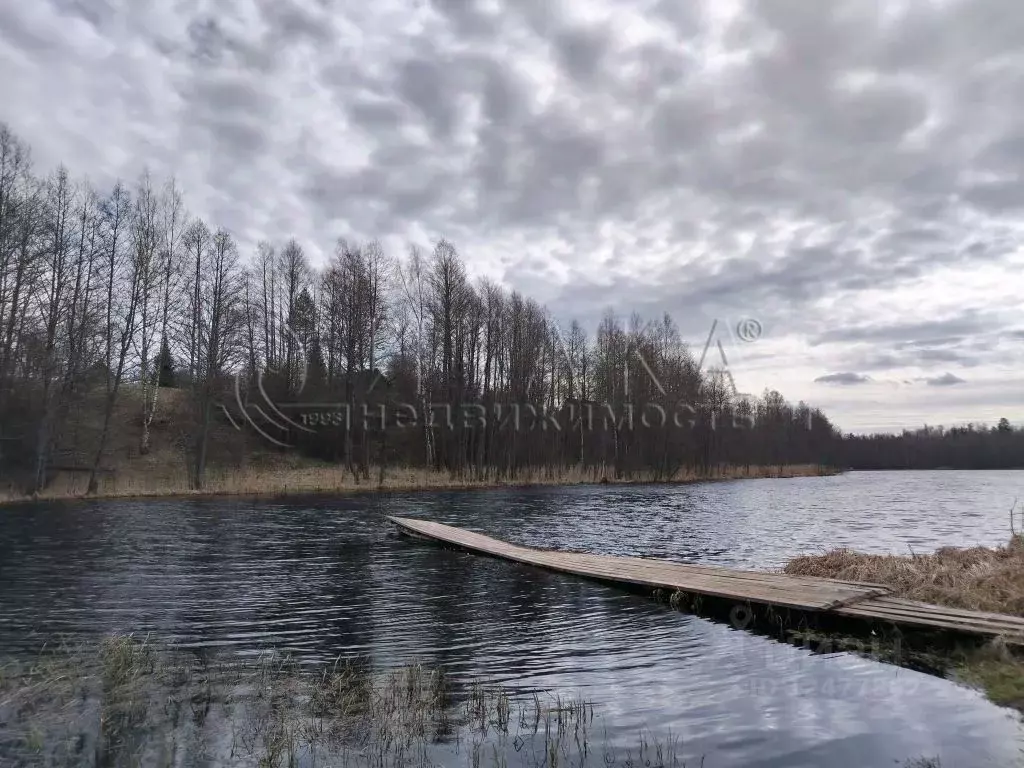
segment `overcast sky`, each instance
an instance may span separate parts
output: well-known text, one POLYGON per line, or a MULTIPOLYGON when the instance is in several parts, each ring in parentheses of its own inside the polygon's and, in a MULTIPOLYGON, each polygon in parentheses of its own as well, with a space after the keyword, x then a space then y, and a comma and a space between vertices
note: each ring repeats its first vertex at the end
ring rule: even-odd
POLYGON ((1024 257, 1019 246, 1024 189, 1024 7, 1019 0, 747 0, 507 0, 25 0, 0 4, 0 118, 31 144, 40 171, 61 163, 101 184, 135 178, 146 163, 157 176, 177 176, 191 211, 233 231, 243 246, 295 236, 318 261, 339 236, 380 239, 395 257, 412 241, 428 245, 443 235, 455 243, 474 275, 493 277, 546 303, 561 321, 576 316, 592 327, 605 310, 673 315, 699 352, 716 317, 738 389, 758 393, 767 386, 823 407, 842 428, 855 431, 975 420, 1024 422, 1024 257), (743 343, 733 332, 749 316, 764 330, 758 341, 743 343))

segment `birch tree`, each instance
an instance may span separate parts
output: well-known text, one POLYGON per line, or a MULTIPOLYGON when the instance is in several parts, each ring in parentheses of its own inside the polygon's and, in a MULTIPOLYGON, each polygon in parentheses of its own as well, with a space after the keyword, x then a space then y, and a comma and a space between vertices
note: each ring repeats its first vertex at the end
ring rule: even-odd
POLYGON ((146 171, 140 180, 135 196, 131 226, 133 257, 137 261, 141 283, 139 332, 137 338, 137 350, 139 362, 139 381, 141 405, 141 430, 139 446, 140 455, 149 454, 151 426, 155 413, 159 390, 154 372, 155 346, 157 335, 163 324, 162 294, 160 290, 162 273, 158 256, 160 244, 159 199, 152 187, 150 176, 146 171))
POLYGON ((429 424, 429 406, 430 394, 427 387, 426 378, 427 325, 429 318, 427 265, 420 249, 411 245, 406 262, 399 266, 398 274, 402 295, 412 317, 413 341, 415 360, 416 393, 418 400, 418 423, 422 425, 424 440, 424 456, 426 466, 433 466, 435 458, 433 437, 429 424))

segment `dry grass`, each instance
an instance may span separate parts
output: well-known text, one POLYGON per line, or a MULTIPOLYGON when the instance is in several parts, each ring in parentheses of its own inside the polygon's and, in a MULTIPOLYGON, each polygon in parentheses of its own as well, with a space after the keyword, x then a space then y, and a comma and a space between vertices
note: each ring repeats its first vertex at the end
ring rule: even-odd
MULTIPOLYGON (((167 448, 121 463, 116 472, 101 477, 98 498, 195 496, 204 495, 266 496, 325 493, 347 493, 371 490, 382 491, 446 490, 548 485, 568 485, 600 483, 625 484, 658 482, 683 483, 715 480, 817 476, 831 473, 829 469, 813 465, 732 467, 725 466, 706 473, 686 469, 667 480, 650 473, 638 473, 628 478, 615 480, 611 468, 526 469, 512 476, 500 475, 491 468, 481 477, 474 474, 458 475, 415 468, 390 467, 385 469, 382 483, 380 467, 370 468, 369 479, 354 476, 342 465, 332 465, 305 459, 295 454, 255 453, 248 457, 245 466, 214 466, 209 469, 204 490, 200 492, 190 490, 184 456, 167 448)), ((88 477, 83 473, 60 473, 38 498, 56 500, 77 498, 85 494, 88 477)), ((26 497, 10 489, 0 491, 0 503, 24 501, 26 497)))
POLYGON ((798 557, 788 563, 783 571, 788 574, 880 583, 890 587, 896 596, 930 603, 966 609, 1024 616, 1024 539, 1015 535, 1007 546, 995 548, 977 547, 965 549, 947 547, 930 554, 901 556, 864 554, 846 549, 834 550, 823 554, 798 557))

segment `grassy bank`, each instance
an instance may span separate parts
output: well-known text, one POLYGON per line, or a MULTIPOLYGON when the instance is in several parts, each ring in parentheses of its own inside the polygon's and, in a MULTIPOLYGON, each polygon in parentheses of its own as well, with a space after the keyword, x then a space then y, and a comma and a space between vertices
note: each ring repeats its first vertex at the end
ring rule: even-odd
MULTIPOLYGON (((685 468, 668 477, 651 472, 638 472, 618 478, 613 466, 522 468, 513 473, 494 467, 454 474, 392 464, 382 468, 376 465, 358 477, 345 466, 304 457, 296 450, 277 448, 251 430, 234 428, 226 419, 217 419, 211 428, 207 474, 202 494, 190 489, 189 425, 194 416, 185 390, 161 389, 156 414, 151 425, 150 450, 144 454, 139 451, 141 400, 137 389, 127 385, 115 407, 100 472, 97 498, 196 496, 200 495, 271 496, 324 493, 335 494, 372 490, 393 491, 475 489, 517 486, 608 483, 687 482, 728 479, 808 476, 834 473, 831 469, 814 465, 732 466, 722 465, 705 472, 685 468)), ((53 465, 58 469, 38 498, 58 500, 79 498, 85 494, 103 423, 102 393, 92 392, 67 420, 59 448, 53 455, 53 465)), ((0 477, 0 503, 24 501, 28 478, 0 477)))
MULTIPOLYGON (((719 765, 686 747, 685 733, 658 735, 646 729, 612 744, 601 708, 578 696, 515 692, 477 680, 456 680, 442 669, 415 664, 388 671, 375 670, 369 659, 355 658, 306 667, 272 650, 246 659, 217 660, 130 635, 109 637, 98 644, 47 649, 31 660, 0 662, 0 763, 22 766, 77 765, 133 766, 216 765, 267 768, 323 765, 338 768, 428 768, 458 765, 474 768, 676 768, 719 765)), ((939 767, 938 759, 914 759, 902 765, 939 767)))
MULTIPOLYGON (((170 451, 136 458, 101 476, 98 498, 205 496, 277 496, 378 491, 452 490, 545 485, 568 485, 602 483, 629 484, 658 482, 683 483, 717 480, 811 476, 833 474, 835 470, 815 465, 756 466, 744 467, 723 466, 708 472, 683 470, 668 478, 652 473, 635 473, 627 477, 616 478, 612 467, 522 470, 510 476, 492 468, 479 475, 457 475, 414 468, 372 467, 367 476, 356 476, 344 466, 323 464, 294 455, 261 454, 252 456, 243 466, 211 467, 203 491, 190 490, 185 459, 170 451)), ((85 494, 88 478, 87 473, 61 472, 38 498, 58 500, 79 498, 85 494)), ((10 487, 0 490, 0 503, 24 501, 29 498, 10 487)))
MULTIPOLYGON (((846 549, 799 557, 789 562, 784 569, 786 573, 885 584, 899 597, 964 609, 1024 616, 1024 537, 1016 535, 1003 547, 943 548, 931 554, 901 556, 864 554, 846 549)), ((984 647, 958 649, 946 661, 957 678, 981 688, 996 703, 1024 711, 1024 666, 1021 649, 1011 648, 997 641, 984 647)))

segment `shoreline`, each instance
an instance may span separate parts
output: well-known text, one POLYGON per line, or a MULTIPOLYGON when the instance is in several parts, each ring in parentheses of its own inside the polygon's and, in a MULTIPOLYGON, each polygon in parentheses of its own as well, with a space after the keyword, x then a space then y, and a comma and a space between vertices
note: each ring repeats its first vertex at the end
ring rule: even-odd
POLYGON ((273 499, 337 495, 410 493, 450 491, 454 492, 551 487, 656 485, 674 485, 754 479, 786 479, 840 475, 841 469, 817 465, 774 465, 743 467, 724 467, 714 472, 700 473, 685 470, 669 478, 659 478, 653 473, 641 473, 616 479, 602 469, 583 471, 572 469, 552 475, 546 470, 525 471, 510 479, 453 477, 449 473, 397 468, 385 472, 384 483, 379 482, 380 468, 370 468, 370 479, 357 480, 343 467, 301 467, 260 471, 252 468, 221 469, 203 490, 189 490, 186 484, 153 482, 148 485, 146 476, 129 478, 123 487, 107 488, 89 496, 77 487, 83 483, 55 482, 53 490, 35 495, 0 493, 0 508, 44 502, 56 502, 211 499, 220 498, 251 499, 273 499))

